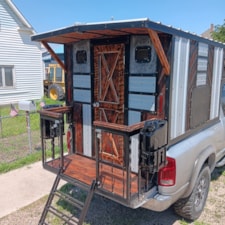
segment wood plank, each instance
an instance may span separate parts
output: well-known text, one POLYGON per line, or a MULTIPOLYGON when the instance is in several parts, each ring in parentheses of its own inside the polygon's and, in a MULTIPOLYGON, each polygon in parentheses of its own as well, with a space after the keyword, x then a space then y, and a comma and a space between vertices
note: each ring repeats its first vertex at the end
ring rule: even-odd
POLYGON ((83 152, 83 125, 82 108, 82 104, 78 103, 74 103, 73 110, 73 119, 75 130, 75 134, 74 141, 75 151, 82 154, 83 152))
POLYGON ((168 61, 165 53, 160 40, 158 36, 157 32, 151 29, 148 29, 148 32, 155 49, 161 63, 164 69, 165 74, 168 75, 170 74, 170 65, 168 61))
POLYGON ((49 52, 51 55, 59 64, 64 71, 67 71, 65 65, 53 50, 48 44, 47 42, 43 41, 41 41, 42 43, 49 52))
POLYGON ((144 123, 147 121, 143 121, 129 126, 125 125, 117 124, 113 123, 109 123, 101 121, 95 121, 93 122, 94 126, 101 128, 111 129, 119 132, 128 132, 126 133, 137 131, 135 130, 139 130, 144 127, 144 123))
MULTIPOLYGON (((96 180, 96 162, 94 159, 88 158, 84 156, 76 154, 71 154, 73 155, 68 155, 64 157, 64 161, 65 169, 64 174, 76 180, 88 185, 91 185, 93 180, 96 180)), ((100 168, 100 178, 101 184, 99 188, 109 192, 120 196, 125 198, 127 189, 126 183, 126 178, 127 176, 126 171, 106 164, 101 164, 99 168, 100 168)), ((138 192, 138 177, 136 173, 131 173, 131 195, 132 195, 138 192)), ((60 163, 60 159, 56 159, 45 164, 52 167, 58 170, 60 163)))

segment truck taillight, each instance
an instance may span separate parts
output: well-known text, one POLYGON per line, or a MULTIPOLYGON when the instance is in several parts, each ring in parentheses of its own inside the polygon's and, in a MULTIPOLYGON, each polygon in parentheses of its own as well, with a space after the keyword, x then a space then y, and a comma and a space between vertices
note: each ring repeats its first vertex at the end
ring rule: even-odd
POLYGON ((166 166, 160 169, 159 172, 158 180, 158 184, 162 186, 171 186, 175 185, 176 179, 176 163, 175 159, 168 157, 167 158, 167 162, 166 166))

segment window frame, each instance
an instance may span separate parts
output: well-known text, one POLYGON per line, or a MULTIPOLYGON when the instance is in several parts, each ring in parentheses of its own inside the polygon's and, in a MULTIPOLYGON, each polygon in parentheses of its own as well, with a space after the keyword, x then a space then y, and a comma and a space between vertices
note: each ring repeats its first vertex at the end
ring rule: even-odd
POLYGON ((1 84, 0 89, 8 89, 15 88, 15 69, 14 65, 0 65, 0 75, 2 79, 1 78, 2 82, 2 86, 1 84), (10 68, 11 69, 12 79, 12 86, 7 86, 6 83, 6 75, 5 70, 6 68, 10 68))

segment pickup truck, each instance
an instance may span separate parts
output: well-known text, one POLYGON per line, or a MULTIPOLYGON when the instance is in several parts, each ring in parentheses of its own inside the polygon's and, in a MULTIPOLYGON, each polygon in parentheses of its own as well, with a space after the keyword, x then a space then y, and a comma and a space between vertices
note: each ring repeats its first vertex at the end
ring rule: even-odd
POLYGON ((40 225, 44 223, 60 179, 90 190, 79 220, 80 225, 84 219, 93 193, 98 194, 131 208, 143 207, 151 210, 162 211, 173 205, 177 213, 183 217, 192 220, 197 219, 204 208, 210 185, 211 173, 216 166, 223 166, 225 162, 225 70, 224 66, 225 58, 225 45, 175 28, 151 21, 147 18, 131 20, 81 24, 76 24, 72 26, 32 36, 32 40, 41 42, 48 50, 65 72, 65 106, 57 107, 50 107, 40 110, 43 159, 43 167, 57 175, 50 197, 40 220, 40 225), (51 47, 50 43, 64 44, 64 62, 62 62, 51 47), (51 146, 52 158, 46 157, 48 149, 47 141, 51 146), (55 140, 59 140, 59 154, 55 146, 55 140), (65 148, 63 137, 65 133, 67 144, 65 148), (65 124, 69 125, 66 133, 65 124))

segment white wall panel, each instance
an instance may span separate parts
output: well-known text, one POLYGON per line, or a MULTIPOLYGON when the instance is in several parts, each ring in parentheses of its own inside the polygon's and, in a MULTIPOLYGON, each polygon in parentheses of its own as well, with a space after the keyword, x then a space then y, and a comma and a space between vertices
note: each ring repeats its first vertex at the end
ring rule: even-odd
POLYGON ((213 75, 211 97, 210 117, 210 119, 213 119, 219 116, 219 109, 220 91, 220 87, 221 83, 220 81, 222 76, 223 62, 223 49, 221 48, 216 47, 214 51, 214 55, 213 70, 213 75))
POLYGON ((87 104, 83 104, 83 143, 84 155, 91 157, 92 155, 92 127, 91 110, 91 106, 87 104))
POLYGON ((187 39, 179 37, 175 37, 175 41, 174 58, 172 78, 172 103, 171 108, 170 135, 170 139, 176 138, 180 135, 184 134, 185 130, 186 107, 187 91, 188 66, 189 64, 189 57, 190 41, 187 39))
POLYGON ((24 23, 24 19, 16 14, 6 1, 0 0, 0 5, 0 65, 7 65, 14 66, 15 80, 15 86, 12 88, 4 88, 0 89, 0 105, 18 102, 22 100, 31 100, 40 99, 43 95, 43 83, 44 67, 42 59, 42 54, 41 47, 40 43, 35 42, 31 41, 31 33, 24 23))

